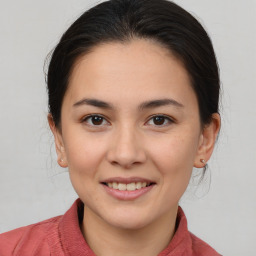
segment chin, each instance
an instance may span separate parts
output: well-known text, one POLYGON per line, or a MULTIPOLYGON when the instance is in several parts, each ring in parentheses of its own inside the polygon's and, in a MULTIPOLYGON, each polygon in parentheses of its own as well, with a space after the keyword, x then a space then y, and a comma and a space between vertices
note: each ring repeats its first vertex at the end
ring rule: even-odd
POLYGON ((149 224, 146 220, 139 219, 138 217, 134 217, 124 218, 120 217, 122 218, 115 218, 115 220, 109 221, 109 224, 113 226, 114 227, 125 230, 137 230, 143 228, 149 224))
POLYGON ((150 223, 154 222, 154 219, 152 214, 150 214, 150 216, 144 212, 137 211, 130 209, 124 209, 122 210, 120 209, 116 212, 114 211, 104 216, 103 217, 108 224, 114 227, 122 229, 131 230, 135 230, 143 228, 149 225, 150 225, 150 223))

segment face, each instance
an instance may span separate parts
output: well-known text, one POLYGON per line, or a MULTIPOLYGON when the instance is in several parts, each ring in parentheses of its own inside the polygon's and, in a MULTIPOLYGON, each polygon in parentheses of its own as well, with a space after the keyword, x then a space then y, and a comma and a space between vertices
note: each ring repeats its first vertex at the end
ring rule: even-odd
POLYGON ((192 88, 188 74, 181 62, 174 57, 170 52, 154 42, 143 40, 135 40, 125 44, 111 43, 98 46, 90 53, 78 60, 74 68, 66 94, 63 101, 61 119, 61 131, 57 129, 50 123, 55 136, 56 146, 60 165, 69 168, 70 177, 75 190, 85 205, 85 211, 111 226, 131 229, 144 227, 176 211, 178 203, 188 184, 193 166, 202 167, 201 158, 207 159, 210 153, 206 150, 207 140, 207 133, 201 128, 197 98, 192 88))

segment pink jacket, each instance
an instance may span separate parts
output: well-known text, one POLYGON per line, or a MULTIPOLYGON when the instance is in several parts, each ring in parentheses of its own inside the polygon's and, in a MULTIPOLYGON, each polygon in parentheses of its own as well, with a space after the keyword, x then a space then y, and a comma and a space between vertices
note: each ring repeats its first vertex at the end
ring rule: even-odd
MULTIPOLYGON (((55 217, 48 220, 7 232, 0 235, 0 256, 71 256, 95 256, 95 255, 86 242, 79 228, 79 212, 81 213, 83 208, 83 204, 78 198, 70 209, 62 216, 55 217)), ((177 229, 173 238, 167 248, 161 252, 158 256, 221 256, 207 244, 188 231, 186 218, 181 208, 179 208, 177 219, 177 229)))

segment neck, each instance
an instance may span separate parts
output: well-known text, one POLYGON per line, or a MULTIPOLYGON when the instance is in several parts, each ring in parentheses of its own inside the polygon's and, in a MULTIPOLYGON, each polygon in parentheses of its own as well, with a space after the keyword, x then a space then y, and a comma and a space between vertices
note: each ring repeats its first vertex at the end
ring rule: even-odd
POLYGON ((127 256, 137 256, 142 255, 153 256, 157 255, 168 246, 174 234, 177 212, 177 208, 172 211, 162 216, 156 221, 142 228, 134 230, 135 229, 124 229, 111 226, 98 216, 94 214, 91 210, 85 207, 84 212, 84 216, 82 228, 82 232, 88 244, 97 256, 120 256, 118 255, 127 256))

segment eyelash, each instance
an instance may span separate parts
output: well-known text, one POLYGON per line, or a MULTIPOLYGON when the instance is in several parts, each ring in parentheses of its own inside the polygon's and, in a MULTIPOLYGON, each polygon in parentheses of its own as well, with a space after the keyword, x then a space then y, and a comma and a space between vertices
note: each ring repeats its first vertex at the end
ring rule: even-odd
POLYGON ((147 122, 148 123, 149 121, 155 119, 153 118, 157 118, 161 117, 159 118, 164 118, 164 122, 168 121, 166 122, 168 123, 158 125, 154 124, 151 124, 158 127, 164 127, 168 125, 169 124, 175 123, 174 122, 174 120, 168 116, 160 114, 156 114, 158 115, 151 116, 147 122))
MULTIPOLYGON (((101 118, 102 121, 107 123, 108 125, 109 123, 104 116, 97 114, 92 114, 94 115, 89 115, 85 117, 82 119, 82 123, 87 123, 89 126, 94 127, 100 127, 105 125, 107 124, 102 124, 96 125, 91 122, 92 123, 88 123, 88 119, 89 120, 93 118, 101 118)), ((161 128, 159 127, 164 127, 170 124, 174 123, 174 120, 168 116, 160 114, 157 115, 151 116, 146 123, 146 124, 150 122, 149 121, 154 119, 155 118, 164 118, 164 124, 157 125, 155 124, 149 124, 155 126, 161 128), (166 122, 167 120, 167 124, 166 122)))
POLYGON ((98 125, 92 124, 94 123, 89 124, 88 121, 90 119, 97 117, 102 119, 104 121, 102 122, 107 122, 109 125, 109 123, 104 116, 97 114, 92 114, 94 115, 89 115, 85 117, 82 119, 82 123, 86 123, 90 126, 94 127, 95 125, 95 127, 98 126, 102 126, 102 124, 98 125))

